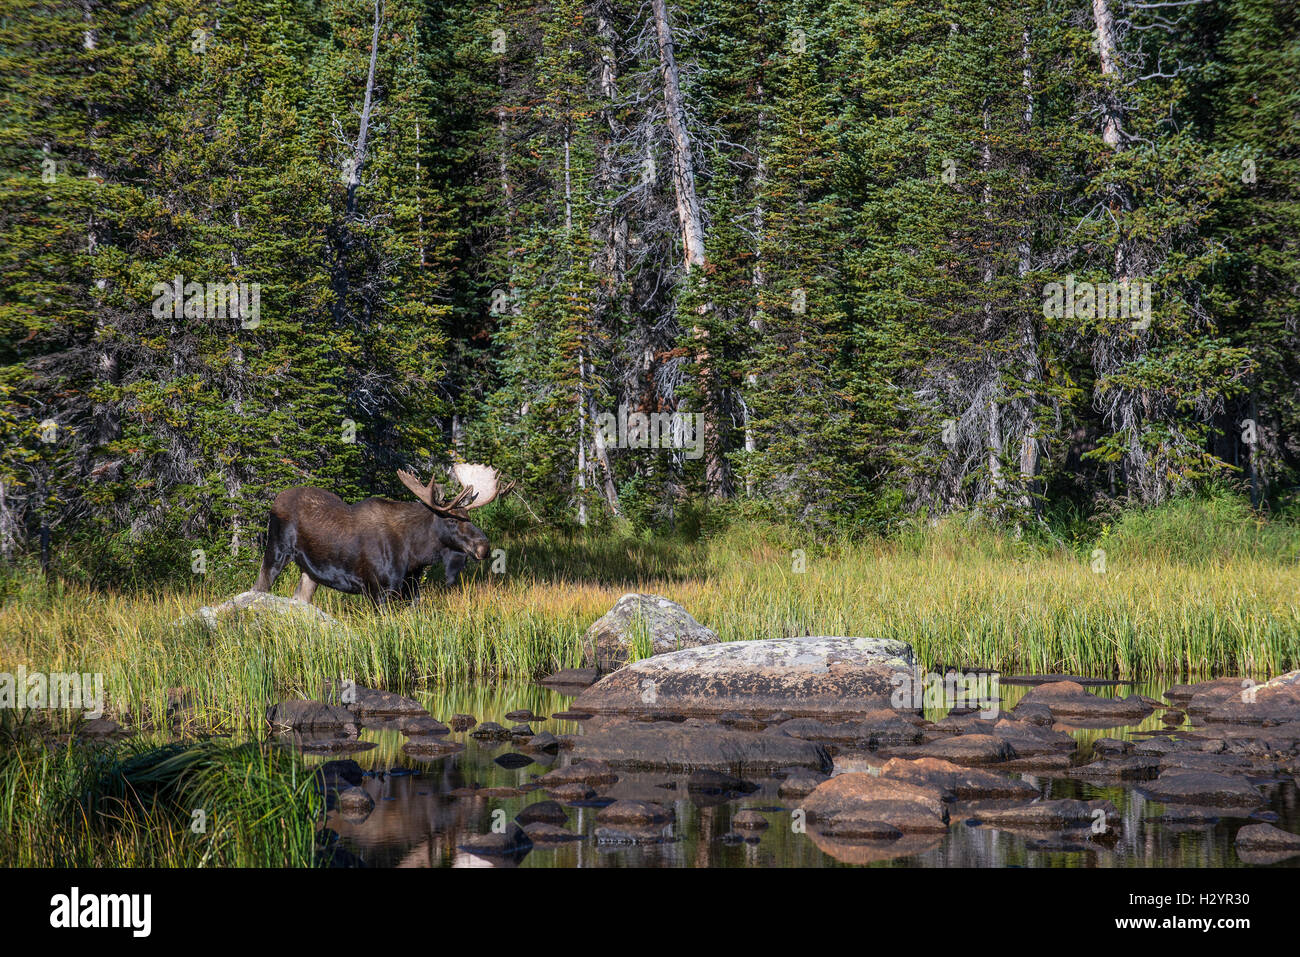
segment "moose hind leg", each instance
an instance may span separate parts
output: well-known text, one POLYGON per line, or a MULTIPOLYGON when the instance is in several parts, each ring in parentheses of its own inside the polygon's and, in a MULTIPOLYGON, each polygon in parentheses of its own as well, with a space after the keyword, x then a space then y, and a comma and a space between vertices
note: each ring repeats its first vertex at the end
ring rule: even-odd
POLYGON ((294 599, 310 604, 317 586, 316 582, 310 578, 308 574, 304 571, 301 575, 300 581, 294 594, 294 599))
POLYGON ((291 558, 291 551, 284 539, 284 530, 277 517, 273 513, 268 521, 267 542, 260 571, 252 590, 269 593, 277 577, 291 558))

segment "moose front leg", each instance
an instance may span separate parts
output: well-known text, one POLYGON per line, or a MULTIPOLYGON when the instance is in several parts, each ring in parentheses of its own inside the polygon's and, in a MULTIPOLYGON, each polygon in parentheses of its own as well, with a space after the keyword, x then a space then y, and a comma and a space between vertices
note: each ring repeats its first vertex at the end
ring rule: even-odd
POLYGON ((455 585, 459 574, 468 561, 465 553, 449 549, 443 552, 443 564, 445 576, 445 585, 450 586, 455 585))

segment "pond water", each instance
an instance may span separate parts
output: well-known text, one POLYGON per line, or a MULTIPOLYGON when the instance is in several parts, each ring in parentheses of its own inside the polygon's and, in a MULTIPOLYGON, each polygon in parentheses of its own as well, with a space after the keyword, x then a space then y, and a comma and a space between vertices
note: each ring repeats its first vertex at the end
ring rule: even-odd
MULTIPOLYGON (((494 821, 510 821, 529 804, 551 799, 535 778, 571 760, 563 749, 556 755, 523 754, 529 763, 512 769, 497 762, 504 755, 522 753, 509 742, 482 742, 463 732, 449 736, 466 744, 466 751, 430 760, 414 758, 400 750, 406 738, 398 731, 365 729, 360 733, 369 750, 318 758, 352 758, 367 771, 362 786, 376 802, 365 820, 350 820, 332 809, 323 824, 338 834, 339 845, 367 867, 517 866, 522 867, 830 867, 860 864, 891 867, 1149 867, 1246 867, 1232 843, 1238 827, 1264 820, 1291 832, 1300 831, 1300 795, 1294 777, 1249 778, 1263 789, 1265 811, 1254 818, 1229 817, 1186 823, 1163 822, 1164 807, 1143 797, 1133 786, 1101 786, 1043 773, 1013 775, 1034 784, 1045 798, 1108 799, 1118 810, 1124 822, 1115 843, 1068 842, 1053 834, 1007 830, 976 824, 965 805, 954 805, 947 834, 933 837, 909 836, 883 849, 849 851, 793 826, 791 811, 801 802, 778 797, 779 778, 744 775, 758 789, 735 800, 689 792, 685 774, 616 771, 621 779, 611 788, 599 789, 604 800, 569 806, 567 828, 583 839, 561 844, 538 843, 520 858, 470 854, 459 847, 470 837, 491 832, 494 821), (597 838, 596 812, 613 797, 651 801, 673 809, 676 819, 662 830, 662 843, 606 843, 597 838), (747 831, 741 841, 731 827, 734 814, 749 807, 759 810, 771 825, 761 832, 747 831), (456 796, 450 792, 472 788, 516 789, 491 796, 456 796)), ((537 684, 506 684, 413 693, 433 715, 444 721, 457 712, 511 726, 504 714, 525 708, 545 717, 565 710, 572 698, 537 684)), ((1129 738, 1171 730, 1157 712, 1140 723, 1120 727, 1074 729, 1080 762, 1090 758, 1093 742, 1102 737, 1129 738)), ((1098 695, 1138 693, 1159 699, 1171 682, 1091 688, 1098 695)), ((534 732, 581 733, 581 722, 550 719, 531 723, 534 732)), ((1010 709, 1028 687, 1002 684, 1003 709, 1010 709)), ((1300 866, 1298 857, 1270 866, 1300 866)), ((925 717, 935 720, 944 713, 928 710, 925 717)), ((870 752, 854 756, 873 760, 870 752)))

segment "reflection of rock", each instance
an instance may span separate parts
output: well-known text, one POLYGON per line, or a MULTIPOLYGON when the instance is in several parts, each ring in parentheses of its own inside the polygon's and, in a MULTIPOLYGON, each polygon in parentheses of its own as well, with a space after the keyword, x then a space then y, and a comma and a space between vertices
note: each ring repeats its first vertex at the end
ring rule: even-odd
POLYGON ((317 607, 294 598, 286 598, 263 592, 247 591, 215 606, 201 606, 194 618, 214 630, 223 622, 256 623, 265 618, 295 617, 304 622, 319 624, 333 624, 337 620, 317 607))
POLYGON ((879 639, 843 637, 810 637, 711 644, 647 658, 615 671, 586 690, 572 703, 575 710, 602 713, 714 716, 728 712, 763 716, 779 710, 797 716, 845 716, 887 711, 900 675, 912 673, 912 649, 903 642, 879 639))
POLYGON ((859 720, 827 723, 814 718, 795 718, 770 727, 768 732, 803 739, 850 746, 862 750, 917 744, 924 740, 924 732, 920 726, 897 712, 872 712, 859 720))
POLYGON ((583 638, 583 646, 587 661, 595 663, 600 670, 609 671, 627 662, 639 640, 646 643, 642 655, 656 655, 719 642, 718 636, 696 620, 681 606, 661 596, 630 593, 621 596, 609 612, 592 624, 583 638))
POLYGON ((1157 779, 1143 786, 1142 790, 1149 799, 1163 803, 1221 807, 1256 807, 1262 803, 1259 791, 1245 779, 1208 771, 1198 771, 1172 768, 1161 773, 1157 779))
POLYGON ((909 857, 925 853, 939 847, 943 840, 943 835, 936 833, 922 833, 906 834, 895 840, 864 840, 826 834, 814 828, 809 830, 808 836, 822 852, 844 863, 859 865, 902 857, 909 857))
POLYGON ((779 735, 730 730, 702 722, 687 721, 682 723, 664 722, 613 722, 602 725, 576 739, 574 750, 576 756, 604 761, 613 767, 650 768, 687 772, 703 768, 726 770, 802 766, 828 772, 831 766, 830 756, 821 745, 779 735))
POLYGON ((1135 693, 1123 699, 1101 697, 1090 693, 1079 683, 1072 681, 1056 681, 1035 687, 1025 694, 1012 713, 1019 711, 1021 705, 1036 704, 1046 705, 1056 717, 1078 718, 1088 720, 1113 720, 1118 724, 1141 720, 1153 712, 1154 708, 1135 693))

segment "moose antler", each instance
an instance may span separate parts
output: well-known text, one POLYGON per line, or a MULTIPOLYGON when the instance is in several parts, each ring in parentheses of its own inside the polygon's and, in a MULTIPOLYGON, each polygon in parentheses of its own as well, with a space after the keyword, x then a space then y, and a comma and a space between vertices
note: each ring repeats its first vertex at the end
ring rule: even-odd
POLYGON ((481 508, 513 489, 516 483, 512 481, 502 485, 499 471, 492 467, 480 464, 456 463, 452 468, 452 473, 462 487, 462 495, 468 490, 471 495, 464 508, 481 508))
POLYGON ((431 479, 427 485, 422 484, 414 474, 406 470, 399 470, 397 474, 402 483, 425 505, 437 512, 444 513, 463 507, 469 507, 467 503, 474 498, 474 488, 465 487, 451 502, 444 501, 441 489, 431 479))

